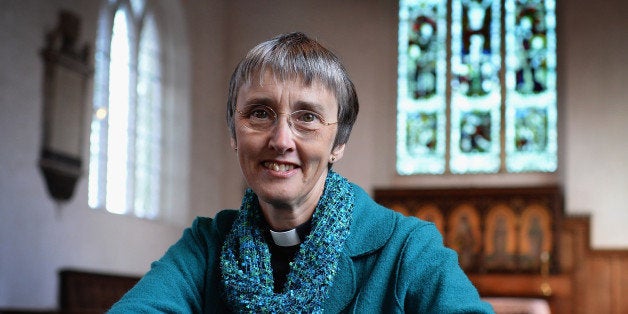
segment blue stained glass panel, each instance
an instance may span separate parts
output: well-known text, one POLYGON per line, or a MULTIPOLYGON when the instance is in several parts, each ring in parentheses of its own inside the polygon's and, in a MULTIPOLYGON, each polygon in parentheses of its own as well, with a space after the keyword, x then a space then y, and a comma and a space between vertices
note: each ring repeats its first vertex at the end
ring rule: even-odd
POLYGON ((499 72, 501 67, 501 40, 500 35, 501 19, 500 0, 454 0, 452 4, 451 69, 451 124, 450 167, 451 173, 493 173, 500 170, 500 147, 501 97, 499 72))
POLYGON ((445 92, 447 63, 446 58, 446 3, 438 0, 402 0, 400 4, 399 19, 399 45, 397 123, 397 169, 399 174, 439 174, 445 172, 446 124, 446 96, 445 92))
POLYGON ((509 172, 519 172, 540 171, 551 172, 557 169, 557 134, 556 67, 555 0, 509 0, 505 2, 506 40, 506 160, 506 167, 509 172))

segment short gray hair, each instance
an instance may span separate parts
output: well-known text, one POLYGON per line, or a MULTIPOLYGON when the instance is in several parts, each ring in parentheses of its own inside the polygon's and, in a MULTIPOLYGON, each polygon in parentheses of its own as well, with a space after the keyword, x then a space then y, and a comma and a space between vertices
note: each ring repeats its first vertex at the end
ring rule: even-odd
POLYGON ((271 71, 279 81, 300 79, 307 87, 315 80, 320 82, 334 94, 338 104, 338 131, 334 143, 334 148, 347 143, 350 134, 357 117, 359 106, 357 95, 353 84, 338 57, 318 42, 299 32, 280 35, 262 43, 252 49, 240 62, 233 73, 230 81, 227 108, 227 123, 233 139, 235 139, 235 130, 234 113, 237 102, 237 95, 241 87, 246 83, 250 83, 254 74, 262 77, 267 70, 271 71))

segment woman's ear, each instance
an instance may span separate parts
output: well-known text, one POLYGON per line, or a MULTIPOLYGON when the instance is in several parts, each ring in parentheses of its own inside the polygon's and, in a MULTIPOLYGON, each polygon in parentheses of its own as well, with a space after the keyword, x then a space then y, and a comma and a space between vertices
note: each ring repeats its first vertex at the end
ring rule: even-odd
POLYGON ((232 148, 233 149, 237 151, 237 143, 235 139, 236 138, 231 137, 230 142, 230 144, 232 148))
POLYGON ((343 157, 345 146, 347 144, 341 144, 333 149, 331 153, 329 161, 330 163, 334 163, 338 161, 343 157))

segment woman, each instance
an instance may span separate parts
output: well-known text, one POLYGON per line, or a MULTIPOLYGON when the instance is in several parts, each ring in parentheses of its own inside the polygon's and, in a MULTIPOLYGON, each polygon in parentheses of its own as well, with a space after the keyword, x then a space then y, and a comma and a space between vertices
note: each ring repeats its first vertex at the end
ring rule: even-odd
POLYGON ((129 293, 111 309, 112 314, 138 311, 193 312, 287 312, 291 313, 332 312, 362 312, 481 313, 492 312, 491 307, 480 300, 477 292, 458 265, 456 254, 443 246, 440 234, 433 225, 415 218, 408 218, 376 204, 363 190, 332 171, 332 165, 341 159, 358 111, 358 100, 352 83, 336 56, 300 32, 276 37, 253 48, 237 67, 231 79, 227 109, 227 120, 231 135, 231 142, 248 185, 240 210, 223 210, 213 218, 197 218, 193 224, 129 293))

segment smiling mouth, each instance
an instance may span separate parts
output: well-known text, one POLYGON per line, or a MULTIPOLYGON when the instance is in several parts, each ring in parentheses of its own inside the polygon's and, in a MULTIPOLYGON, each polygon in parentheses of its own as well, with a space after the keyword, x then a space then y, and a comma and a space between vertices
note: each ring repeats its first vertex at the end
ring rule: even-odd
POLYGON ((292 170, 296 167, 295 166, 291 164, 285 164, 276 162, 268 161, 263 163, 264 167, 265 167, 272 170, 280 172, 284 172, 292 170))

